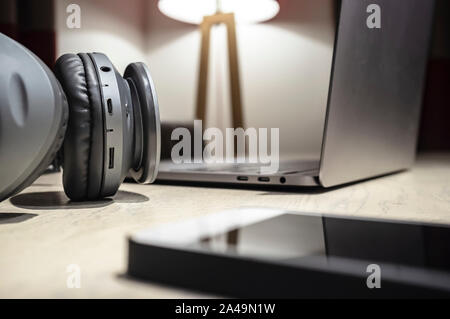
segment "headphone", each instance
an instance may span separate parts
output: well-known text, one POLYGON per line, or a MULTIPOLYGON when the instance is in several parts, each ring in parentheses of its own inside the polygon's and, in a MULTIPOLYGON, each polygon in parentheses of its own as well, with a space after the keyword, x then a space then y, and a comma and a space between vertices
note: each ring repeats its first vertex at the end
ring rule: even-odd
POLYGON ((0 121, 0 201, 16 194, 35 181, 45 170, 59 152, 63 160, 63 184, 66 195, 73 201, 93 200, 114 195, 125 178, 130 176, 139 183, 152 183, 156 178, 160 156, 160 124, 158 103, 155 89, 148 67, 142 63, 131 63, 127 67, 122 77, 105 54, 97 53, 64 54, 56 61, 54 73, 35 55, 17 42, 0 33, 0 121))

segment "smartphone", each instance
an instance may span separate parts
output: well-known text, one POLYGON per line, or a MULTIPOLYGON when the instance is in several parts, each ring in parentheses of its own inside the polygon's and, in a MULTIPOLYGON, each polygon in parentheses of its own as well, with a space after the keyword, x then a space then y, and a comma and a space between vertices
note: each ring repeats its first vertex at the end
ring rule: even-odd
POLYGON ((301 213, 274 209, 242 208, 218 213, 195 219, 144 230, 129 237, 128 272, 130 276, 181 287, 233 297, 256 298, 405 298, 450 297, 450 225, 411 223, 396 221, 301 213))

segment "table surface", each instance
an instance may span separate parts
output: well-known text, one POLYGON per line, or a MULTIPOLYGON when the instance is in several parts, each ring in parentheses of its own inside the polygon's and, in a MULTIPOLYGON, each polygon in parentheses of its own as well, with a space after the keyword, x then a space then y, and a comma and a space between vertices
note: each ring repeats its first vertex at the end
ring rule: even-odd
POLYGON ((119 192, 113 199, 84 203, 70 203, 63 193, 60 173, 41 176, 34 184, 12 199, 0 203, 0 298, 186 298, 209 297, 209 295, 131 279, 126 276, 127 236, 136 231, 145 228, 239 207, 270 207, 309 212, 450 224, 450 154, 427 154, 418 158, 415 166, 411 170, 343 187, 319 191, 303 190, 246 189, 168 185, 141 185, 126 183, 122 185, 119 192), (73 263, 80 267, 81 288, 66 288, 69 274, 67 267, 73 263))

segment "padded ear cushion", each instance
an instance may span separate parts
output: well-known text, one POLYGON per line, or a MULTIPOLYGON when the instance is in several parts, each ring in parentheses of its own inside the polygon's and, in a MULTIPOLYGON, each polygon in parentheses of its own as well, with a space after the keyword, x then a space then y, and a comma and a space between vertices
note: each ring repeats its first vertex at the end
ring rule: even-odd
POLYGON ((66 95, 69 108, 69 120, 64 145, 63 184, 66 195, 74 201, 100 198, 103 172, 103 120, 101 108, 100 90, 96 73, 88 55, 67 54, 60 57, 55 64, 55 73, 66 95))
POLYGON ((90 104, 91 125, 90 148, 90 155, 88 167, 88 177, 87 198, 90 200, 96 199, 102 196, 102 185, 104 162, 104 126, 102 100, 100 84, 97 73, 92 60, 88 54, 82 53, 77 55, 82 59, 85 70, 85 74, 90 104))

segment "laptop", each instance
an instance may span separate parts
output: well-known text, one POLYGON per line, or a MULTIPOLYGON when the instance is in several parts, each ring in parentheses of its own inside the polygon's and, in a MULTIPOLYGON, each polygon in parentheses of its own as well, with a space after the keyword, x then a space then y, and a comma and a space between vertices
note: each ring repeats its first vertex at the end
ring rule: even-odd
POLYGON ((330 187, 379 176, 407 169, 414 163, 420 115, 433 20, 434 1, 412 0, 343 0, 338 3, 338 14, 324 128, 320 158, 305 160, 280 157, 279 169, 277 173, 265 174, 260 164, 175 164, 171 161, 161 161, 158 180, 244 184, 250 185, 263 184, 286 186, 313 186, 330 187), (368 20, 375 11, 378 16, 378 24, 368 20))

